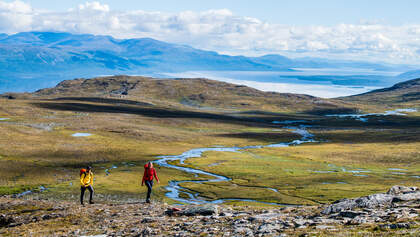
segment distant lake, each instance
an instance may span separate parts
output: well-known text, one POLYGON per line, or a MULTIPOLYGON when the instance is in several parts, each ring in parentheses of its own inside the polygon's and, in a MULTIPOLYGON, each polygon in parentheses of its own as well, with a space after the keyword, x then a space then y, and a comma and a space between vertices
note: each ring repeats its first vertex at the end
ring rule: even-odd
POLYGON ((372 90, 390 86, 398 82, 397 76, 400 72, 365 70, 349 68, 339 69, 322 69, 300 68, 294 68, 295 71, 282 72, 262 71, 192 71, 177 73, 163 73, 155 75, 159 77, 182 78, 205 78, 217 80, 235 84, 239 84, 249 86, 264 91, 271 91, 285 93, 292 93, 307 94, 319 97, 330 98, 364 93, 372 90))

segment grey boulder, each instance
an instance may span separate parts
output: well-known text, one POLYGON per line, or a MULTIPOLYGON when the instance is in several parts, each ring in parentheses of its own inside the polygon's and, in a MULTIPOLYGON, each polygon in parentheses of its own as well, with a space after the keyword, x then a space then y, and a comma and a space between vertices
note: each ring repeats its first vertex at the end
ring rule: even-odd
POLYGON ((372 194, 372 195, 351 199, 344 199, 337 201, 326 208, 322 211, 322 214, 326 215, 334 213, 342 212, 359 208, 375 208, 383 206, 389 206, 396 202, 405 201, 420 200, 420 190, 416 187, 394 186, 386 193, 372 194))

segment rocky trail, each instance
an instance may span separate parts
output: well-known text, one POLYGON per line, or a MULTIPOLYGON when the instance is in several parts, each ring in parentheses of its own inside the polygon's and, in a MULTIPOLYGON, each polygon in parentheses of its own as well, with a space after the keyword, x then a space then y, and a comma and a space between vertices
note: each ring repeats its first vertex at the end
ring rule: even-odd
POLYGON ((415 187, 394 186, 386 193, 381 193, 353 199, 342 199, 330 205, 291 207, 275 207, 268 208, 243 206, 237 207, 233 206, 209 204, 180 206, 157 202, 149 204, 140 202, 134 203, 102 203, 90 205, 83 207, 74 202, 50 200, 41 200, 6 197, 0 197, 0 236, 7 236, 320 236, 394 236, 398 235, 411 236, 418 236, 420 232, 420 190, 415 187))

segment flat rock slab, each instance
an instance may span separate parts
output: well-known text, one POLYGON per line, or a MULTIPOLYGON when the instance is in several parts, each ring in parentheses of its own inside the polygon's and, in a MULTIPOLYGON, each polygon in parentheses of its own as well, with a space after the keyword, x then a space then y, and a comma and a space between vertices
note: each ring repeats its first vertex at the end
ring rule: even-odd
POLYGON ((411 228, 411 225, 408 223, 396 223, 394 224, 382 224, 377 227, 380 227, 378 228, 382 230, 391 229, 405 229, 403 228, 407 229, 411 228))
POLYGON ((251 221, 260 221, 276 219, 284 215, 281 213, 263 213, 265 214, 261 214, 249 217, 248 220, 251 221))
POLYGON ((263 224, 258 227, 258 229, 257 233, 260 234, 271 234, 282 231, 281 230, 281 226, 277 224, 267 223, 268 224, 263 224))
POLYGON ((166 214, 171 215, 177 215, 194 216, 201 215, 199 216, 204 216, 217 215, 218 211, 218 207, 215 205, 198 205, 196 206, 187 206, 186 208, 179 211, 173 210, 175 209, 170 209, 166 211, 166 214))
POLYGON ((327 229, 331 230, 336 228, 337 227, 326 225, 318 225, 314 228, 321 230, 327 230, 327 229))
POLYGON ((343 211, 339 213, 339 216, 344 217, 351 218, 355 218, 357 216, 367 214, 366 212, 362 212, 350 211, 343 211))
POLYGON ((419 192, 419 188, 415 187, 396 186, 394 186, 390 188, 390 189, 387 193, 387 194, 394 195, 408 194, 411 193, 419 192))

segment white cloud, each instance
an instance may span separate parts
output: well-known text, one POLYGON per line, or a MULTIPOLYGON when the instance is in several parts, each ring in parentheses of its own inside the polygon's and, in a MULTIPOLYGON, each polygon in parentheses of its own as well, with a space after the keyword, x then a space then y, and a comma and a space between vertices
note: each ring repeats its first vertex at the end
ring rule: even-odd
POLYGON ((29 13, 32 12, 32 9, 30 5, 25 3, 21 1, 9 2, 11 3, 5 2, 1 2, 0 0, 0 9, 5 12, 25 13, 29 13))
POLYGON ((33 13, 31 6, 23 2, 19 1, 11 2, 12 3, 4 2, 0 1, 0 31, 9 32, 10 30, 19 29, 22 31, 31 30, 30 26, 32 23, 34 11, 33 13))
POLYGON ((150 37, 169 42, 187 44, 194 47, 232 54, 259 55, 269 53, 277 53, 289 56, 314 56, 371 60, 380 60, 398 63, 417 63, 420 58, 420 24, 396 26, 383 24, 381 21, 356 24, 340 24, 332 26, 293 26, 269 23, 254 18, 236 15, 227 9, 198 12, 187 11, 177 13, 155 12, 148 12, 140 10, 124 11, 114 11, 108 5, 97 2, 87 2, 64 12, 47 11, 33 8, 28 4, 21 1, 7 2, 0 1, 0 31, 7 33, 36 30, 41 31, 66 31, 74 33, 84 33, 112 35, 117 38, 150 37))
POLYGON ((103 5, 102 5, 98 2, 87 2, 84 4, 80 4, 78 8, 81 11, 96 11, 109 12, 109 6, 105 4, 103 5))

